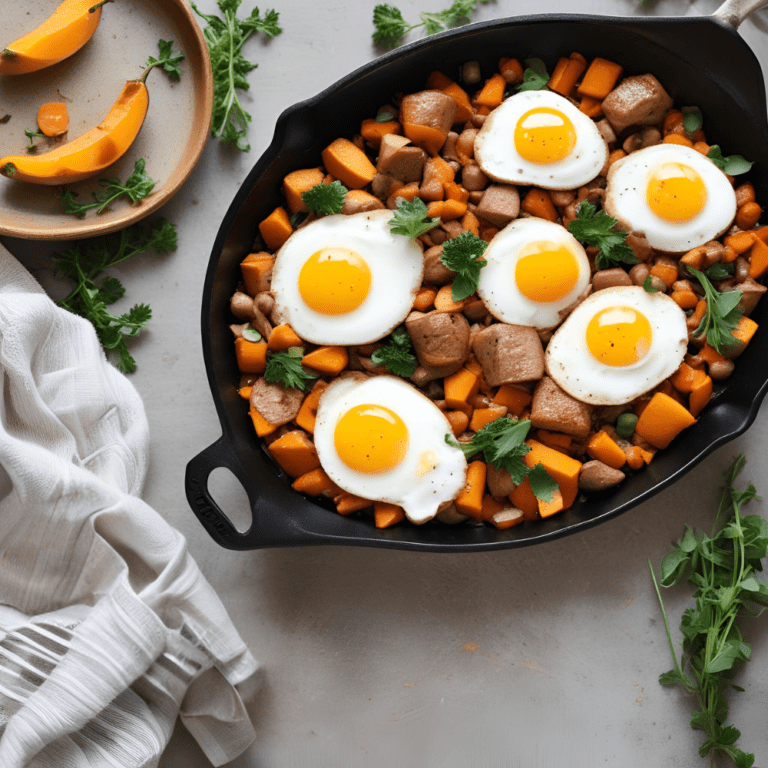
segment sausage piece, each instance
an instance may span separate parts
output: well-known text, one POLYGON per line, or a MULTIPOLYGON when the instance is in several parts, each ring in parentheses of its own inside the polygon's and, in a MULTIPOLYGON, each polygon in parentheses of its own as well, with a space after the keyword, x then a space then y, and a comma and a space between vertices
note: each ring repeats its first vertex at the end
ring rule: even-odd
POLYGON ((477 208, 476 215, 485 220, 492 225, 501 229, 518 216, 520 208, 520 200, 517 188, 511 185, 492 184, 485 191, 477 208))
POLYGON ((580 489, 586 491, 601 491, 619 484, 625 478, 625 474, 621 471, 613 468, 597 460, 585 462, 580 471, 578 483, 580 489))
POLYGON ((592 407, 572 397, 562 390, 552 378, 544 376, 537 384, 533 394, 530 421, 533 426, 546 430, 557 431, 577 437, 586 437, 590 432, 592 407))
POLYGON ((672 106, 672 99, 654 76, 650 74, 627 77, 602 102, 603 112, 617 134, 632 125, 653 125, 659 123, 672 106))
POLYGON ((506 383, 517 383, 539 379, 544 373, 544 354, 542 344, 536 329, 531 327, 498 323, 492 325, 476 334, 473 340, 473 349, 478 360, 482 367, 485 380, 491 386, 497 386, 506 383))
POLYGON ((470 326, 463 314, 433 311, 428 313, 412 312, 406 320, 405 325, 420 365, 426 368, 450 366, 456 366, 456 371, 462 366, 469 352, 470 326))
POLYGON ((305 394, 300 390, 287 387, 278 382, 268 382, 261 376, 252 385, 250 401, 251 405, 265 420, 274 425, 283 425, 295 418, 298 414, 305 394))
POLYGON ((410 145, 410 141, 405 137, 387 133, 382 139, 376 168, 379 173, 386 174, 405 183, 421 181, 423 171, 427 156, 423 149, 410 145))

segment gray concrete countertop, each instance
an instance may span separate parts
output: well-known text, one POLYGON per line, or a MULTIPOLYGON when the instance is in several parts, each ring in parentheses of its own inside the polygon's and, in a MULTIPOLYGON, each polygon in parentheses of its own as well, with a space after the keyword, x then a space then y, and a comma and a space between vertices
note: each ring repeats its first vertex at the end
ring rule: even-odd
MULTIPOLYGON (((183 482, 186 462, 221 435, 203 366, 198 313, 204 274, 218 225, 245 176, 271 140, 275 120, 286 107, 315 94, 378 54, 371 41, 373 2, 277 0, 283 34, 269 43, 249 42, 246 55, 260 63, 243 102, 253 117, 250 153, 233 153, 210 140, 196 171, 161 213, 179 226, 179 248, 173 255, 138 257, 114 270, 128 288, 125 302, 148 301, 155 313, 149 329, 131 346, 139 367, 131 379, 144 398, 153 441, 144 498, 187 537, 191 553, 216 589, 262 667, 258 693, 250 705, 258 739, 232 766, 239 768, 282 768, 305 766, 570 768, 704 765, 696 753, 703 737, 687 725, 694 702, 679 690, 658 685, 658 675, 671 667, 670 654, 648 567, 648 558, 656 565, 687 522, 709 530, 724 471, 740 450, 751 460, 743 476, 768 495, 764 469, 768 446, 768 413, 765 406, 746 435, 714 453, 670 489, 609 523, 542 546, 474 555, 443 555, 338 547, 231 552, 216 547, 195 519, 185 500, 183 482)), ((768 765, 768 675, 768 636, 762 622, 744 622, 755 660, 735 680, 747 690, 730 696, 732 720, 742 730, 741 748, 756 753, 758 766, 768 765)), ((472 20, 551 11, 615 14, 701 15, 713 12, 717 2, 662 0, 648 12, 635 0, 587 0, 577 6, 564 0, 499 0, 477 8, 472 20)), ((58 245, 3 240, 53 294, 60 290, 49 257, 58 245)), ((163 768, 207 768, 210 764, 180 725, 159 765, 163 768)), ((220 469, 211 482, 215 497, 237 522, 248 518, 244 492, 220 469)), ((768 72, 765 19, 758 14, 740 29, 768 72)), ((674 634, 692 592, 686 586, 664 593, 674 634)), ((396 0, 406 18, 448 6, 449 1, 396 0)), ((215 12, 215 0, 198 0, 202 11, 215 12)))

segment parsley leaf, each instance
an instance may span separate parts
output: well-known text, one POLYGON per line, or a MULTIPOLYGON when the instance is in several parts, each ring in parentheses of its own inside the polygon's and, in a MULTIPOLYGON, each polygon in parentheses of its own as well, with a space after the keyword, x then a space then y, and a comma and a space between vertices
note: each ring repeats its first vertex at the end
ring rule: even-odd
POLYGON ((745 614, 755 616, 768 606, 768 585, 756 575, 763 567, 762 561, 768 552, 768 523, 758 515, 742 516, 741 506, 758 495, 751 484, 743 491, 735 490, 734 483, 746 462, 741 454, 731 465, 710 536, 686 526, 684 535, 664 557, 661 564, 661 587, 671 587, 688 574, 688 581, 696 587, 693 606, 684 611, 680 626, 683 635, 682 654, 678 660, 654 568, 649 561, 653 583, 661 609, 674 668, 660 676, 659 681, 662 685, 679 684, 696 697, 699 709, 693 711, 690 724, 693 729, 704 731, 707 737, 699 749, 700 756, 722 752, 741 768, 750 768, 754 762, 754 755, 744 753, 734 745, 741 734, 733 725, 725 725, 729 707, 724 695, 729 686, 743 691, 731 682, 739 665, 750 658, 751 648, 742 638, 737 620, 745 614), (724 509, 731 513, 718 531, 718 521, 724 509))
POLYGON ((743 292, 736 290, 719 293, 714 287, 704 273, 692 267, 686 268, 697 278, 704 289, 707 305, 704 317, 695 332, 696 336, 706 333, 707 342, 717 351, 721 353, 741 342, 731 334, 737 329, 742 312, 737 306, 741 299, 743 292))
POLYGON ((689 138, 703 127, 703 115, 698 107, 682 107, 683 119, 683 126, 685 131, 689 138))
POLYGON ((660 291, 652 286, 652 281, 650 275, 645 278, 643 284, 643 288, 646 292, 652 294, 660 291))
POLYGON ((0 119, 0 124, 4 124, 8 123, 11 118, 11 114, 6 114, 1 118, 0 119))
POLYGON ((743 157, 739 155, 723 156, 721 149, 718 145, 712 145, 707 156, 715 165, 729 175, 734 176, 740 175, 748 172, 751 168, 754 162, 748 161, 743 157))
POLYGON ((549 73, 547 71, 545 63, 540 58, 530 58, 525 60, 526 68, 523 74, 523 82, 517 86, 517 91, 541 90, 545 88, 550 79, 549 73))
POLYGON ((427 206, 421 199, 417 198, 410 202, 401 198, 399 203, 390 222, 390 229, 393 234, 397 234, 416 239, 439 224, 439 218, 427 218, 427 206))
POLYGON ((76 283, 76 288, 58 304, 72 313, 82 316, 93 324, 100 342, 107 353, 117 354, 117 366, 127 374, 136 370, 136 364, 128 349, 125 337, 136 336, 152 317, 151 309, 145 304, 136 304, 126 314, 114 315, 106 308, 124 296, 125 289, 118 279, 108 276, 98 285, 95 280, 104 270, 140 253, 153 250, 162 255, 175 250, 177 243, 175 226, 163 218, 151 222, 135 224, 116 233, 83 241, 54 256, 54 264, 67 277, 76 283))
POLYGON ((468 231, 464 231, 461 235, 444 243, 441 258, 442 263, 449 269, 457 273, 452 285, 452 301, 460 301, 472 295, 477 289, 481 270, 487 263, 482 257, 488 245, 484 240, 468 231))
POLYGON ((159 54, 159 59, 150 56, 145 64, 145 67, 161 66, 168 76, 171 81, 178 82, 181 78, 182 72, 178 66, 180 62, 184 60, 184 55, 180 53, 173 55, 172 50, 174 42, 160 39, 158 42, 159 54))
POLYGON ((87 211, 95 208, 97 214, 101 214, 116 200, 123 196, 128 198, 134 206, 150 194, 155 186, 155 181, 145 172, 145 160, 141 157, 135 164, 133 171, 123 185, 118 178, 100 179, 99 183, 104 187, 104 191, 98 194, 92 193, 94 202, 80 204, 76 199, 79 194, 68 190, 61 197, 65 204, 65 213, 71 213, 81 219, 85 217, 87 211))
POLYGON ((291 347, 285 351, 273 352, 268 353, 264 377, 267 382, 279 382, 288 387, 306 391, 306 381, 318 378, 303 369, 301 360, 305 351, 300 347, 291 347))
POLYGON ((525 442, 532 423, 528 420, 521 420, 504 416, 492 421, 476 433, 470 443, 459 443, 454 440, 452 434, 446 434, 445 441, 448 445, 460 448, 468 459, 481 452, 485 461, 492 464, 497 470, 507 470, 516 486, 529 477, 534 494, 543 501, 552 502, 553 494, 560 488, 540 463, 529 469, 522 459, 531 449, 525 442))
POLYGON ((337 214, 341 213, 343 207, 345 194, 349 191, 341 182, 337 180, 329 184, 320 183, 301 195, 303 201, 314 213, 331 214, 337 214))
POLYGON ((28 152, 37 149, 37 145, 33 141, 34 138, 45 138, 45 135, 40 131, 35 131, 31 129, 27 128, 24 131, 25 135, 29 140, 29 144, 26 148, 28 152))
POLYGON ((393 331, 388 342, 383 346, 374 351, 371 357, 372 362, 376 365, 384 365, 392 373, 404 378, 409 378, 416 371, 417 361, 414 355, 410 338, 406 330, 401 326, 393 331))
POLYGON ((711 281, 715 282, 727 279, 729 277, 733 276, 734 272, 734 267, 733 263, 728 263, 718 262, 713 264, 703 271, 706 277, 711 281))
MULTIPOLYGON (((405 35, 416 28, 424 27, 428 36, 442 31, 448 28, 460 25, 470 20, 470 13, 476 8, 477 0, 455 0, 448 9, 434 13, 426 12, 419 13, 420 23, 410 24, 406 21, 398 8, 385 4, 376 5, 373 14, 373 22, 375 30, 372 36, 375 43, 395 47, 401 44, 405 35)), ((491 0, 479 0, 483 4, 487 4, 491 0)))
POLYGON ((609 268, 622 263, 631 264, 637 264, 638 260, 633 251, 626 243, 627 233, 619 232, 612 230, 618 222, 603 211, 597 212, 596 206, 587 202, 582 202, 577 213, 577 219, 567 225, 570 231, 580 242, 598 247, 600 251, 597 256, 596 265, 598 270, 609 268))
POLYGON ((274 10, 268 10, 262 19, 258 8, 254 8, 250 15, 244 19, 238 19, 236 14, 242 0, 217 0, 217 5, 223 14, 223 18, 202 13, 192 1, 191 5, 197 14, 207 22, 203 33, 209 49, 214 80, 214 99, 212 123, 212 136, 247 152, 250 148, 246 138, 248 124, 252 118, 243 108, 237 96, 237 90, 248 90, 247 74, 258 66, 242 55, 242 47, 250 36, 261 31, 268 39, 282 32, 278 24, 279 14, 274 10))

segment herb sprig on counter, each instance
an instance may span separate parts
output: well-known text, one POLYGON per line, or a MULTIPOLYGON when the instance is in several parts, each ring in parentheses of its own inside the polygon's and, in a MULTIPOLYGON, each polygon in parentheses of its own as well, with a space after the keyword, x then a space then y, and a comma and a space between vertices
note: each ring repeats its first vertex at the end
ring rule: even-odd
POLYGON ((460 448, 468 459, 481 452, 485 461, 492 464, 497 470, 507 470, 514 484, 518 485, 528 478, 534 495, 544 502, 551 502, 554 494, 559 488, 558 484, 539 463, 530 468, 521 459, 532 449, 524 442, 531 426, 531 421, 507 417, 502 417, 494 420, 474 434, 472 441, 467 443, 460 443, 454 440, 453 435, 449 434, 445 435, 445 442, 449 445, 460 448))
POLYGON ((419 198, 414 198, 413 202, 401 199, 390 222, 390 229, 392 233, 415 239, 437 226, 440 222, 440 218, 427 218, 427 205, 419 198))
POLYGON ((262 18, 257 6, 245 19, 237 19, 237 12, 242 0, 216 0, 224 18, 202 13, 192 2, 193 10, 207 22, 203 32, 209 50, 214 81, 214 98, 212 124, 212 136, 247 152, 251 148, 246 139, 248 125, 252 116, 243 109, 237 94, 237 90, 248 90, 249 85, 245 76, 259 65, 246 59, 242 52, 242 47, 248 38, 260 31, 269 39, 283 32, 278 23, 280 14, 274 10, 267 10, 262 18))
POLYGON ((759 515, 742 516, 740 507, 758 496, 752 484, 740 492, 733 485, 747 462, 741 454, 730 467, 710 537, 702 531, 695 532, 687 524, 683 536, 662 560, 660 582, 663 587, 672 587, 685 576, 696 588, 694 595, 695 605, 684 612, 680 626, 683 635, 682 654, 678 660, 653 565, 649 562, 655 589, 659 600, 675 668, 659 676, 659 682, 664 685, 679 684, 696 697, 699 708, 692 713, 690 724, 693 729, 705 731, 707 738, 698 750, 701 757, 721 752, 729 756, 738 768, 752 768, 755 757, 735 747, 741 733, 732 725, 725 725, 729 708, 724 694, 729 687, 742 690, 730 681, 738 667, 750 658, 751 648, 743 639, 737 621, 743 615, 758 616, 768 605, 768 585, 757 575, 763 568, 762 561, 768 551, 768 523, 759 515), (730 515, 718 530, 721 514, 730 510, 730 515))
POLYGON ((731 334, 737 329, 742 312, 738 305, 742 297, 742 292, 738 290, 718 292, 703 272, 691 267, 687 267, 688 271, 695 276, 704 289, 707 305, 704 317, 694 334, 699 335, 706 333, 707 343, 717 351, 721 353, 741 342, 731 334))
POLYGON ((638 260, 631 247, 626 244, 627 234, 613 230, 618 221, 609 216, 602 210, 598 212, 596 206, 587 202, 582 202, 578 209, 577 219, 569 223, 568 228, 575 238, 582 243, 592 245, 600 249, 596 259, 596 266, 598 270, 606 269, 622 264, 637 264, 638 260))
POLYGON ((296 346, 283 351, 268 353, 264 377, 267 382, 278 382, 288 387, 306 391, 306 382, 317 378, 316 376, 305 371, 302 365, 302 359, 304 355, 304 347, 296 346))
POLYGON ((452 300, 457 302, 467 298, 476 291, 479 281, 481 270, 487 263, 482 257, 488 245, 486 241, 469 231, 464 231, 459 236, 444 243, 441 258, 442 263, 449 269, 457 273, 452 285, 452 300))
POLYGON ((349 191, 340 181, 337 180, 327 184, 320 183, 309 190, 301 194, 302 201, 315 213, 324 214, 338 214, 342 212, 346 193, 349 191))
POLYGON ((135 305, 126 313, 117 316, 107 311, 107 307, 124 296, 126 290, 117 278, 108 275, 99 285, 96 280, 105 270, 143 252, 153 251, 164 256, 177 248, 177 237, 175 225, 161 218, 148 223, 135 224, 116 233, 80 242, 54 257, 55 266, 67 277, 75 282, 76 288, 58 305, 92 322, 106 355, 117 354, 117 367, 130 374, 136 370, 136 364, 128 349, 125 337, 138 335, 152 317, 151 308, 144 303, 135 305))
MULTIPOLYGON (((426 34, 430 35, 466 23, 470 20, 470 15, 477 5, 477 0, 455 0, 448 9, 434 13, 424 12, 419 14, 420 23, 410 24, 403 18, 401 10, 385 3, 374 6, 373 19, 375 30, 372 36, 375 43, 383 44, 393 48, 401 44, 405 35, 415 29, 424 27, 426 34)), ((483 4, 487 4, 491 0, 479 0, 483 4)))
POLYGON ((171 81, 178 82, 181 78, 182 72, 178 65, 183 61, 185 57, 182 53, 174 54, 172 50, 175 41, 167 41, 160 39, 158 42, 159 54, 159 58, 150 56, 144 66, 149 67, 160 66, 166 73, 171 81))
POLYGON ((97 214, 101 214, 114 202, 122 197, 126 197, 135 205, 150 194, 154 188, 156 182, 145 172, 145 160, 141 157, 135 164, 133 171, 123 184, 118 178, 100 179, 99 183, 105 188, 101 193, 91 193, 94 201, 90 203, 81 203, 77 202, 78 193, 67 190, 61 198, 65 205, 65 213, 70 213, 80 218, 84 218, 88 210, 95 209, 97 214))
POLYGON ((417 365, 417 359, 413 353, 413 349, 409 334, 402 326, 393 331, 389 339, 384 345, 373 352, 371 359, 374 365, 384 365, 391 373, 404 378, 409 378, 415 372, 417 365))

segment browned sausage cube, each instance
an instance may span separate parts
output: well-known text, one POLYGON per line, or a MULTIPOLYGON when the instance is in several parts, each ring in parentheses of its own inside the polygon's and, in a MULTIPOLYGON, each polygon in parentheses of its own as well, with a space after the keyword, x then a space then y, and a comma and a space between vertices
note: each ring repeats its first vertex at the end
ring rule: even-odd
POLYGON ((539 379, 544 373, 544 354, 541 341, 535 328, 499 323, 492 325, 476 334, 473 341, 473 348, 478 361, 482 367, 485 380, 491 387, 507 383, 517 383, 539 379))
POLYGON ((537 385, 534 391, 530 419, 533 426, 543 429, 560 432, 578 437, 585 437, 590 433, 592 407, 572 397, 561 389, 552 378, 545 376, 537 385))
POLYGON ((383 136, 376 168, 379 173, 383 173, 393 177, 405 183, 420 181, 427 156, 423 149, 410 145, 410 141, 405 137, 392 134, 383 136))
POLYGON ((255 381, 252 387, 250 401, 251 405, 265 420, 274 425, 280 425, 288 423, 298 415, 304 396, 301 390, 287 387, 280 383, 267 381, 262 377, 255 381))
POLYGON ((602 104, 603 111, 617 134, 632 125, 653 125, 659 123, 672 106, 672 99, 654 76, 650 74, 646 74, 626 78, 605 98, 602 104))
POLYGON ((436 154, 441 149, 458 114, 458 104, 455 99, 437 90, 428 90, 404 96, 400 105, 400 121, 404 128, 405 135, 415 144, 421 146, 431 154, 436 154), (420 127, 433 130, 423 132, 420 127))
POLYGON ((467 320, 462 314, 433 311, 428 313, 412 312, 404 322, 420 365, 426 368, 438 366, 456 366, 456 370, 462 365, 469 351, 470 328, 467 320))
POLYGON ((500 229, 507 225, 510 221, 518 216, 520 205, 520 200, 517 188, 511 185, 493 184, 485 190, 476 212, 478 216, 500 229))

